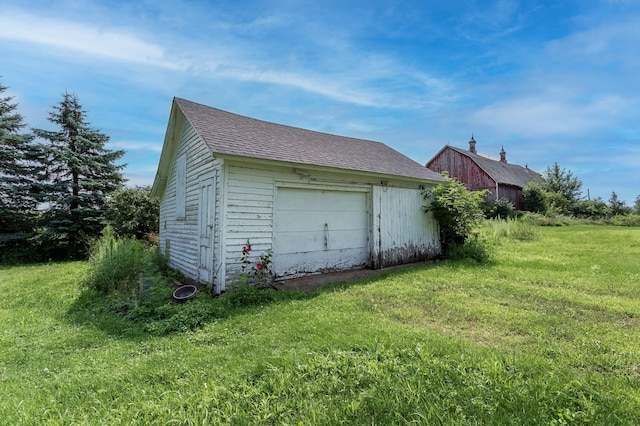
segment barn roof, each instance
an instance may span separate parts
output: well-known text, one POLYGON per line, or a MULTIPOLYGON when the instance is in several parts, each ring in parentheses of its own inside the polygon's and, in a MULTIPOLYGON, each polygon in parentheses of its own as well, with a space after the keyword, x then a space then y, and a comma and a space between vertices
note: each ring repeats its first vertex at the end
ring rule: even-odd
POLYGON ((175 97, 174 102, 180 109, 191 124, 213 153, 218 154, 279 161, 395 176, 430 181, 444 181, 443 177, 388 146, 379 142, 334 135, 264 121, 235 114, 175 97))
POLYGON ((470 151, 446 145, 444 149, 449 148, 462 154, 468 157, 487 173, 493 180, 499 184, 511 185, 523 188, 530 182, 540 179, 540 175, 532 169, 514 164, 503 162, 475 154, 470 151))

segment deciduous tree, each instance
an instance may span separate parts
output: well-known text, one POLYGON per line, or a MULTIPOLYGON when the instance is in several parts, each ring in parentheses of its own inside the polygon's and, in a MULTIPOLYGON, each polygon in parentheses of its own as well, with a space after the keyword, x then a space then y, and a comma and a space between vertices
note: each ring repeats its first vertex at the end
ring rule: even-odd
POLYGON ((109 223, 117 234, 122 237, 130 237, 143 238, 149 234, 158 232, 159 208, 159 200, 150 198, 150 187, 121 188, 116 191, 110 196, 107 205, 106 218, 109 223))
POLYGON ((454 178, 449 178, 448 182, 437 185, 432 191, 425 191, 424 197, 431 204, 426 207, 426 211, 431 211, 440 226, 442 244, 446 247, 451 245, 464 243, 472 233, 474 229, 484 218, 482 206, 486 199, 486 191, 470 191, 461 183, 454 178))
POLYGON ((532 212, 541 213, 545 213, 547 210, 547 202, 545 192, 541 183, 540 182, 532 181, 527 184, 523 189, 523 199, 522 201, 524 210, 532 212))

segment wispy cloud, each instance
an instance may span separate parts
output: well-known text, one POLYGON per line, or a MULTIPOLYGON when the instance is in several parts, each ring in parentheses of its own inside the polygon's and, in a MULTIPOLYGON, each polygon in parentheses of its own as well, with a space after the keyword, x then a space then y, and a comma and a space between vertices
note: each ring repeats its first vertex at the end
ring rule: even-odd
POLYGON ((162 149, 162 141, 148 142, 135 141, 115 140, 112 139, 109 143, 108 148, 118 150, 123 149, 127 151, 148 151, 160 153, 162 149))
POLYGON ((101 57, 117 61, 148 65, 170 69, 185 69, 188 64, 169 57, 162 46, 143 40, 128 30, 95 26, 86 24, 13 11, 9 13, 1 13, 0 18, 0 38, 10 40, 77 52, 95 57, 101 57))
POLYGON ((456 29, 459 34, 468 39, 476 41, 486 41, 506 36, 519 30, 522 25, 522 13, 520 2, 513 0, 501 0, 492 2, 488 5, 483 4, 475 8, 471 7, 462 14, 457 23, 456 29))
POLYGON ((623 99, 613 96, 605 96, 588 102, 578 99, 569 99, 549 93, 539 95, 533 95, 503 100, 486 106, 471 114, 470 122, 493 128, 498 132, 506 134, 515 134, 531 136, 547 136, 572 133, 577 134, 583 134, 604 124, 624 108, 627 102, 623 99))
POLYGON ((548 44, 546 53, 560 61, 572 62, 578 60, 589 61, 589 68, 594 67, 596 68, 613 63, 640 66, 640 59, 637 55, 629 54, 637 45, 640 38, 640 28, 637 24, 637 19, 631 19, 606 24, 596 25, 585 30, 574 33, 566 37, 552 41, 548 44))

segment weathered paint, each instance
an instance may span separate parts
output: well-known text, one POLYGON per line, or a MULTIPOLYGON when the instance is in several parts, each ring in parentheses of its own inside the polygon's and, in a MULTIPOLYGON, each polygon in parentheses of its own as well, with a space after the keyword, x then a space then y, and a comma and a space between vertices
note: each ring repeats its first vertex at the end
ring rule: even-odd
POLYGON ((427 165, 428 168, 439 173, 447 171, 450 177, 454 177, 459 181, 465 184, 468 189, 473 191, 487 189, 493 194, 496 192, 496 183, 490 176, 468 157, 459 152, 449 149, 445 149, 433 158, 427 165))
POLYGON ((426 260, 440 253, 440 246, 438 234, 438 226, 431 213, 425 213, 425 201, 420 190, 416 189, 373 186, 373 195, 374 231, 375 236, 372 254, 373 266, 378 268, 426 260))
POLYGON ((238 157, 216 158, 187 121, 178 116, 174 118, 174 126, 180 127, 173 142, 173 159, 161 197, 160 216, 160 251, 167 254, 169 266, 179 269, 189 278, 214 283, 217 291, 221 291, 242 271, 241 250, 248 239, 252 244, 251 262, 270 249, 274 251, 273 264, 278 274, 284 277, 317 272, 357 268, 366 266, 379 268, 397 264, 422 260, 436 255, 440 252, 436 222, 423 211, 424 201, 417 183, 387 178, 383 182, 372 176, 319 168, 307 169, 269 162, 250 162, 238 157), (176 160, 180 156, 185 156, 186 164, 184 179, 184 213, 182 218, 176 204, 177 182, 176 160), (299 205, 287 214, 278 204, 283 196, 289 198, 289 207, 299 205), (286 237, 295 242, 295 250, 287 252, 286 237), (201 209, 204 202, 208 202, 209 212, 201 209), (294 232, 287 235, 287 226, 294 232), (283 238, 285 248, 279 245, 283 238))
POLYGON ((363 267, 368 263, 369 243, 368 211, 367 207, 368 193, 359 191, 298 188, 282 187, 277 188, 277 196, 274 235, 274 271, 277 276, 295 275, 306 272, 310 272, 363 267))
POLYGON ((219 216, 214 211, 210 212, 214 222, 212 232, 208 237, 212 239, 213 247, 209 248, 208 256, 214 256, 211 260, 201 259, 201 220, 200 213, 201 189, 200 184, 205 176, 215 181, 215 186, 210 189, 208 196, 213 196, 210 205, 216 206, 220 204, 220 194, 218 181, 221 165, 220 161, 213 158, 211 153, 188 123, 182 121, 180 124, 182 131, 176 147, 175 157, 186 156, 186 173, 184 181, 184 214, 176 204, 176 197, 178 181, 177 163, 174 162, 167 182, 167 186, 161 199, 159 224, 160 228, 160 236, 159 247, 161 252, 167 254, 167 261, 169 266, 180 270, 188 277, 194 280, 212 282, 217 268, 215 249, 220 243, 219 227, 220 223, 219 216))
POLYGON ((512 201, 517 209, 522 209, 522 189, 516 186, 498 183, 477 164, 471 158, 456 150, 446 147, 427 163, 426 167, 439 173, 447 171, 450 177, 455 177, 458 181, 462 183, 470 190, 475 191, 484 189, 488 190, 487 199, 491 204, 500 198, 506 198, 512 201))

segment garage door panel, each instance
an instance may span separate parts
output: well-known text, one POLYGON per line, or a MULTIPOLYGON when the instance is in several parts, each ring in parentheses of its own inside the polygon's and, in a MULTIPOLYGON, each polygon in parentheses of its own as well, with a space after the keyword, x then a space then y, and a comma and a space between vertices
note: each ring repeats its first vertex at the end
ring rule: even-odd
MULTIPOLYGON (((278 260, 276 267, 277 267, 276 274, 282 276, 297 274, 312 273, 323 269, 318 267, 318 259, 317 252, 310 252, 308 253, 299 253, 295 255, 285 256, 281 256, 278 260)), ((328 260, 325 254, 324 263, 328 260)))
POLYGON ((289 211, 278 211, 278 215, 277 222, 283 227, 278 231, 284 231, 293 232, 309 230, 325 230, 325 223, 330 230, 339 230, 352 229, 367 230, 367 222, 365 217, 361 217, 360 213, 337 211, 339 212, 311 212, 289 211))
POLYGON ((344 269, 363 266, 367 263, 368 253, 368 226, 366 202, 368 194, 360 192, 288 188, 278 188, 274 234, 274 270, 278 276, 335 269, 344 269))
POLYGON ((340 231, 328 232, 326 240, 327 245, 325 247, 325 231, 287 232, 278 233, 275 243, 274 252, 280 254, 290 254, 298 252, 320 252, 347 249, 356 249, 361 251, 367 248, 367 241, 366 237, 361 230, 346 230, 340 231))
POLYGON ((328 245, 329 245, 328 250, 339 250, 351 248, 358 249, 361 251, 367 247, 367 239, 362 230, 344 230, 340 231, 329 232, 328 245))
POLYGON ((278 192, 278 203, 282 211, 292 210, 297 211, 333 211, 337 209, 347 211, 357 212, 362 211, 362 204, 366 198, 366 194, 362 192, 333 191, 311 190, 287 188, 278 192))
POLYGON ((328 263, 332 265, 331 269, 345 269, 359 267, 363 267, 367 264, 367 259, 362 257, 362 252, 360 248, 347 248, 345 249, 328 251, 328 263))
POLYGON ((298 252, 324 251, 324 231, 309 231, 307 232, 286 232, 278 233, 275 243, 274 249, 274 253, 287 255, 298 252))

